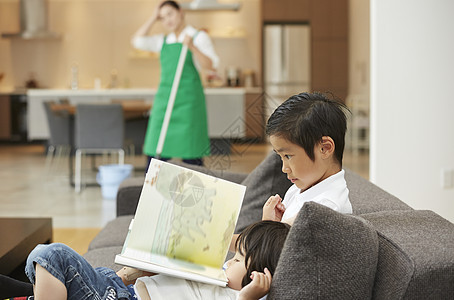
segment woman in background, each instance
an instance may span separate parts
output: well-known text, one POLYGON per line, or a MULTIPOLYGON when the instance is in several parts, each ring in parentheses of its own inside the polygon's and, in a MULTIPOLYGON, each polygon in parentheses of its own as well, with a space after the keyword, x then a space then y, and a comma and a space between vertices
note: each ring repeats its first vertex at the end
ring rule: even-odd
POLYGON ((166 160, 172 158, 182 158, 184 162, 199 165, 203 165, 202 157, 210 155, 210 143, 208 134, 205 98, 203 89, 199 74, 198 69, 214 70, 217 66, 219 60, 208 35, 202 31, 197 31, 194 27, 186 25, 183 12, 178 3, 174 1, 161 1, 157 7, 151 17, 141 26, 132 39, 133 46, 138 49, 160 53, 161 71, 161 77, 159 87, 153 105, 144 144, 144 152, 148 157, 148 165, 152 157, 156 156, 156 149, 180 54, 183 44, 189 46, 181 77, 169 125, 161 155, 161 160, 166 160), (146 35, 159 20, 170 34, 146 35))

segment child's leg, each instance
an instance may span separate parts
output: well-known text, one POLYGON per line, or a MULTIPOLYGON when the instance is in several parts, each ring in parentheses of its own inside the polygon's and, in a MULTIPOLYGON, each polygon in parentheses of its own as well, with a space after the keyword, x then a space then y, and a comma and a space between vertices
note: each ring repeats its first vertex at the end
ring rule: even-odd
POLYGON ((130 295, 126 287, 113 270, 102 268, 95 269, 81 256, 76 252, 67 246, 62 244, 52 244, 50 245, 39 245, 31 252, 27 260, 25 271, 31 283, 35 285, 36 292, 41 292, 46 293, 44 299, 48 299, 53 294, 53 290, 46 290, 41 288, 41 284, 52 283, 56 283, 48 278, 49 274, 57 280, 65 287, 68 299, 108 299, 129 298, 130 295), (44 268, 46 272, 42 272, 44 268), (40 280, 44 277, 44 281, 40 280))
POLYGON ((36 266, 36 276, 34 290, 34 295, 36 300, 44 299, 53 300, 53 299, 58 300, 67 300, 67 293, 66 286, 62 282, 52 275, 45 269, 38 264, 36 266))

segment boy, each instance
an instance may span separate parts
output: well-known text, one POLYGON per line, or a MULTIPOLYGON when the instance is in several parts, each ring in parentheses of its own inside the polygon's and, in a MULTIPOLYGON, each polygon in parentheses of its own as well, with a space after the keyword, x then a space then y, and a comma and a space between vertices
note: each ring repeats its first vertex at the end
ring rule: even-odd
POLYGON ((282 159, 282 170, 293 184, 286 193, 283 202, 279 195, 271 196, 264 205, 262 219, 267 220, 283 221, 292 224, 297 214, 305 202, 312 201, 322 204, 342 213, 352 213, 352 208, 348 196, 349 192, 346 185, 342 163, 346 125, 346 117, 344 111, 348 110, 345 105, 327 98, 323 95, 318 93, 301 93, 291 97, 279 106, 270 117, 267 123, 266 131, 274 150, 282 159))
MULTIPOLYGON (((346 116, 344 111, 349 109, 341 103, 329 99, 319 93, 301 93, 291 97, 280 105, 273 113, 268 120, 266 128, 266 133, 269 137, 274 150, 282 159, 282 170, 293 184, 287 191, 283 201, 279 195, 271 196, 263 206, 262 220, 281 221, 292 225, 299 211, 305 202, 313 201, 321 204, 343 213, 352 213, 352 207, 348 197, 349 192, 346 185, 342 163, 346 125, 346 116)), ((234 234, 230 246, 230 252, 236 251, 234 246, 238 235, 234 234)))

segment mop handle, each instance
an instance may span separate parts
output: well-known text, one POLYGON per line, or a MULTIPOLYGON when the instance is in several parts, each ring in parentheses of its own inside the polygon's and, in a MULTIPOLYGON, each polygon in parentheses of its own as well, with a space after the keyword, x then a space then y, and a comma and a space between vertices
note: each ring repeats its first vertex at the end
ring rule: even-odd
POLYGON ((159 158, 162 152, 165 138, 166 136, 175 100, 178 89, 185 60, 188 48, 187 45, 183 45, 182 49, 180 53, 179 59, 170 94, 164 118, 163 123, 159 137, 157 146, 156 153, 157 158, 159 158))

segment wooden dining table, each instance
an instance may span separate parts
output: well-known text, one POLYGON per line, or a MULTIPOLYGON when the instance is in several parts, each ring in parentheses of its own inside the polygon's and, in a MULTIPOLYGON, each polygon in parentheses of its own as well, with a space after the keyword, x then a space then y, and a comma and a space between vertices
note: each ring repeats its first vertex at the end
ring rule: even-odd
MULTIPOLYGON (((118 102, 106 103, 106 105, 117 103, 122 105, 125 120, 133 119, 147 115, 150 110, 152 105, 143 101, 122 101, 118 102)), ((50 106, 52 111, 57 112, 67 112, 71 115, 75 115, 77 110, 77 106, 73 104, 69 103, 52 103, 50 106)))

